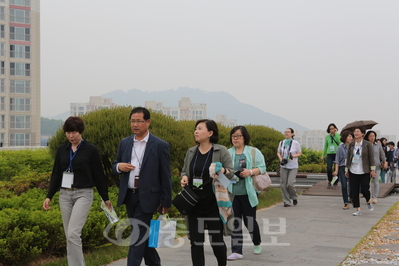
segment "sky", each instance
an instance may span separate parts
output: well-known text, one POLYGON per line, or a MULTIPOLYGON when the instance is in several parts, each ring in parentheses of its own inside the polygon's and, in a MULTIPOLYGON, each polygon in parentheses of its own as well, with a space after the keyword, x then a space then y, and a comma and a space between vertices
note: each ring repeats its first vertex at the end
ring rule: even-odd
POLYGON ((302 0, 269 1, 265 0, 163 0, 149 0, 145 1, 127 0, 110 1, 100 0, 41 0, 41 116, 54 116, 69 110, 71 102, 88 102, 90 96, 98 96, 116 90, 138 89, 144 91, 162 91, 186 86, 207 91, 226 91, 243 102, 302 125, 310 129, 326 129, 329 123, 335 123, 341 130, 347 123, 357 120, 374 120, 379 123, 373 128, 385 135, 399 135, 399 124, 396 120, 399 106, 395 99, 399 94, 399 1, 339 0, 334 1, 302 0))

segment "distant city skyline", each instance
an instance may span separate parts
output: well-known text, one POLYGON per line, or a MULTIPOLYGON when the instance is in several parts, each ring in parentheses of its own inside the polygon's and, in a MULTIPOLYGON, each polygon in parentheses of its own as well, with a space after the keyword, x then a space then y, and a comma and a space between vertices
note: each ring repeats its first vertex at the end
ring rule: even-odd
MULTIPOLYGON (((228 116, 220 113, 216 115, 216 119, 207 115, 207 103, 203 102, 192 102, 190 97, 181 97, 180 99, 176 99, 172 101, 168 101, 169 104, 165 104, 163 100, 151 101, 145 101, 144 104, 138 104, 140 105, 153 110, 158 111, 177 120, 182 120, 186 119, 191 120, 196 120, 206 118, 212 119, 226 126, 232 127, 237 125, 237 121, 233 115, 228 116), (174 102, 177 104, 172 104, 169 102, 174 102)), ((71 103, 70 114, 65 116, 65 118, 70 115, 82 115, 96 110, 118 106, 113 100, 112 98, 104 98, 101 96, 90 96, 89 102, 71 103)), ((320 129, 299 130, 295 128, 295 139, 299 141, 303 147, 318 150, 322 150, 324 146, 324 139, 327 134, 326 130, 320 129)), ((381 134, 380 130, 374 130, 379 138, 385 137, 390 141, 396 142, 396 136, 394 135, 381 134)), ((172 100, 173 96, 174 95, 170 95, 172 100)), ((223 112, 223 108, 219 111, 223 112)))

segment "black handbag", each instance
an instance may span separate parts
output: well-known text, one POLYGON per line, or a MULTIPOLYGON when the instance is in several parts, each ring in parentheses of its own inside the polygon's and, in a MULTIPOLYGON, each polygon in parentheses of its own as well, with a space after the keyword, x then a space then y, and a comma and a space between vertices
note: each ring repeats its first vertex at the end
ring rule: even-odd
MULTIPOLYGON (((187 185, 186 185, 181 192, 177 195, 175 197, 172 201, 172 204, 178 209, 180 213, 187 216, 198 203, 200 199, 200 197, 195 193, 194 189, 187 185)), ((200 189, 207 184, 213 180, 209 178, 209 180, 205 182, 196 189, 200 189)))
POLYGON ((199 200, 199 197, 190 186, 185 186, 181 192, 172 200, 172 204, 178 209, 180 213, 184 215, 188 215, 197 204, 199 200))

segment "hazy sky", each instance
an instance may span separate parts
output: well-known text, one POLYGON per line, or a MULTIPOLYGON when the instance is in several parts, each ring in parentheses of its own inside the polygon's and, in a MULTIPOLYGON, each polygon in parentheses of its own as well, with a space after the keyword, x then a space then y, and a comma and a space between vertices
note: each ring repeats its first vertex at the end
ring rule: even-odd
POLYGON ((373 1, 362 0, 340 1, 216 0, 156 0, 139 1, 131 0, 106 1, 102 0, 41 0, 41 64, 42 116, 53 116, 69 110, 70 102, 87 102, 90 96, 101 95, 117 89, 128 90, 159 91, 186 86, 207 91, 227 91, 242 102, 252 104, 267 112, 278 115, 312 129, 325 129, 330 122, 335 122, 339 128, 354 120, 371 119, 380 123, 375 128, 384 134, 399 135, 399 124, 397 120, 399 108, 396 98, 399 94, 399 0, 373 1))

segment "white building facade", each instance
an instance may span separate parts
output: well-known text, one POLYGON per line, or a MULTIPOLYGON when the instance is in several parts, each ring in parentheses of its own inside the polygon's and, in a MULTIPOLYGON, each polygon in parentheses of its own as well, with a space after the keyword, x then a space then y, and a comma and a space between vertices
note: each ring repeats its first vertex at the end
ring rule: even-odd
POLYGON ((13 147, 40 146, 40 33, 40 0, 0 0, 0 146, 5 147, 13 147))

